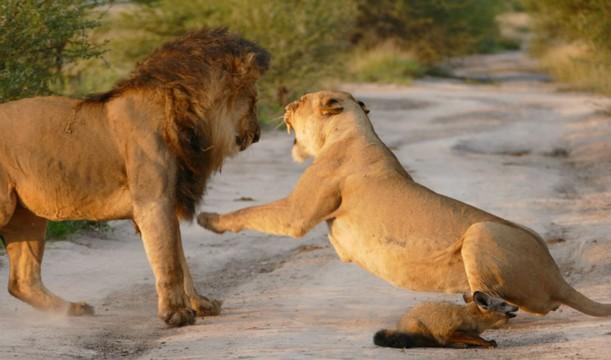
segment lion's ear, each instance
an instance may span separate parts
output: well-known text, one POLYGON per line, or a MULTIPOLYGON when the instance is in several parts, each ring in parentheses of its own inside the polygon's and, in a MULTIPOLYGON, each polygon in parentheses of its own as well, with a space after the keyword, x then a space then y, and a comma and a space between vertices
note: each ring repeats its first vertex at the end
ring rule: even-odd
POLYGON ((330 98, 325 100, 321 103, 320 110, 321 114, 325 116, 329 116, 338 114, 342 112, 343 108, 338 100, 334 98, 330 98))
POLYGON ((252 76, 256 78, 259 78, 261 74, 257 69, 256 65, 255 67, 256 59, 255 61, 256 55, 253 53, 249 53, 241 58, 236 58, 234 61, 234 71, 240 76, 252 76))
POLYGON ((365 103, 361 101, 358 101, 359 106, 360 106, 365 113, 365 114, 369 114, 370 110, 366 107, 365 103))
POLYGON ((251 76, 257 79, 267 70, 269 66, 269 62, 270 58, 268 53, 264 51, 259 52, 250 52, 245 55, 241 58, 236 59, 234 62, 235 71, 242 76, 251 76))

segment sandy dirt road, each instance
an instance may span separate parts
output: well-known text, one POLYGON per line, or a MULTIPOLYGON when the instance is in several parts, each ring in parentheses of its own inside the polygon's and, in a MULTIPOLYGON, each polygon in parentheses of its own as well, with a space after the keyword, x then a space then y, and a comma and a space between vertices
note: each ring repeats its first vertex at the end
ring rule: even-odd
MULTIPOLYGON (((96 317, 68 318, 39 313, 0 290, 0 359, 356 359, 526 359, 611 359, 611 319, 592 318, 565 307, 543 318, 521 314, 505 329, 486 332, 483 336, 496 339, 500 347, 493 350, 458 350, 430 349, 400 350, 376 348, 371 341, 374 331, 393 325, 408 306, 430 298, 460 302, 460 296, 418 293, 397 289, 352 264, 341 264, 326 238, 326 229, 321 225, 300 241, 252 233, 216 235, 192 225, 182 225, 183 237, 194 277, 201 292, 226 300, 223 315, 199 320, 195 326, 168 330, 155 316, 154 281, 139 240, 128 222, 115 222, 111 233, 100 235, 82 235, 72 240, 48 243, 43 276, 48 288, 71 300, 86 300, 96 307, 96 317)), ((611 302, 611 123, 609 99, 580 93, 562 92, 531 70, 531 64, 518 54, 473 58, 460 65, 455 74, 479 81, 424 80, 407 87, 377 86, 347 86, 369 106, 374 127, 418 181, 436 190, 533 228, 543 235, 569 282, 596 301, 611 302)), ((289 151, 292 140, 282 132, 267 132, 262 141, 229 162, 211 184, 203 209, 222 212, 275 199, 288 193, 305 166, 291 163, 289 151)), ((0 280, 7 281, 7 257, 0 257, 0 280)))

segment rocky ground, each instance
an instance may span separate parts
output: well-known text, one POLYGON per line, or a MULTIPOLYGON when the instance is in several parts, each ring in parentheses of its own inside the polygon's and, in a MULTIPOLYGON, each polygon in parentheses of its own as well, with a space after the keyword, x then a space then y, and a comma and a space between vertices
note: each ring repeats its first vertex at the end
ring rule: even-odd
MULTIPOLYGON (((370 341, 375 330, 393 326, 406 307, 427 299, 461 301, 459 296, 417 293, 395 288, 354 265, 341 263, 328 243, 325 226, 319 226, 300 241, 254 233, 216 235, 192 225, 183 225, 183 237, 193 275, 201 292, 226 300, 222 316, 200 319, 195 326, 168 330, 155 316, 154 282, 140 241, 128 222, 115 222, 108 234, 90 234, 48 244, 43 275, 48 288, 71 300, 86 300, 96 307, 96 317, 68 318, 43 314, 10 297, 6 291, 0 292, 0 359, 118 359, 292 359, 415 358, 438 359, 482 358, 499 359, 605 359, 611 351, 611 319, 592 318, 565 307, 543 318, 521 314, 506 329, 489 331, 483 336, 496 339, 500 347, 492 350, 461 350, 429 349, 401 350, 377 348, 370 341)), ((345 86, 368 105, 375 128, 416 180, 436 190, 540 231, 569 282, 596 301, 611 302, 611 100, 593 95, 561 91, 534 70, 531 62, 518 53, 472 58, 454 64, 456 79, 425 79, 407 87, 368 85, 345 86)), ((305 167, 290 161, 291 140, 284 132, 272 131, 264 134, 262 141, 229 162, 211 184, 203 209, 220 212, 271 201, 288 193, 305 167)), ((7 279, 6 257, 0 257, 0 279, 7 279)))

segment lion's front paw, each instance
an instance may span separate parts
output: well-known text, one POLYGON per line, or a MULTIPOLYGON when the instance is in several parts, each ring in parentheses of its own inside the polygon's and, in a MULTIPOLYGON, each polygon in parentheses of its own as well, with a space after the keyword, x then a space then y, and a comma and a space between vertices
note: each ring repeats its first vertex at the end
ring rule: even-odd
POLYGON ((210 299, 204 296, 196 295, 190 299, 191 304, 196 313, 196 315, 201 317, 206 316, 215 316, 220 314, 222 305, 222 300, 210 299))
POLYGON ((195 323, 195 311, 187 307, 177 309, 168 311, 160 315, 164 322, 171 327, 179 327, 187 325, 191 325, 195 323))
POLYGON ((207 229, 216 233, 221 234, 226 230, 220 227, 220 215, 216 213, 209 213, 203 212, 198 215, 197 220, 198 224, 203 227, 207 229))

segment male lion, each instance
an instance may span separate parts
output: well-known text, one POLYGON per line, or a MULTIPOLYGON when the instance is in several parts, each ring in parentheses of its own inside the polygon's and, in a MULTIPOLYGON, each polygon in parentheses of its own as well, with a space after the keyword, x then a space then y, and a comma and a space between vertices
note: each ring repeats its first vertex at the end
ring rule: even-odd
POLYGON ((218 233, 251 229, 274 234, 300 237, 322 220, 326 221, 329 229, 329 238, 341 260, 355 263, 397 286, 420 291, 459 292, 479 292, 501 298, 531 313, 544 314, 565 304, 592 316, 611 316, 611 305, 592 301, 566 283, 542 239, 532 231, 471 206, 436 193, 415 182, 375 133, 364 106, 347 93, 324 91, 307 95, 287 106, 284 120, 289 130, 295 130, 294 158, 299 160, 306 156, 314 156, 314 161, 302 176, 291 194, 285 198, 269 204, 242 209, 227 214, 201 213, 198 217, 199 224, 218 233))
POLYGON ((82 219, 98 220, 132 219, 141 233, 146 253, 155 276, 158 296, 158 314, 168 325, 177 326, 195 323, 195 315, 217 314, 221 303, 198 295, 193 286, 181 244, 179 219, 190 220, 203 193, 208 177, 221 167, 224 158, 245 149, 259 138, 260 132, 255 109, 256 95, 255 82, 268 67, 270 57, 266 50, 223 29, 203 30, 190 33, 159 48, 137 66, 129 78, 120 82, 111 91, 82 101, 63 97, 38 97, 0 104, 0 224, 0 233, 5 243, 10 264, 9 293, 39 309, 76 315, 93 314, 93 308, 86 303, 69 303, 45 289, 41 281, 41 266, 47 220, 82 219))

